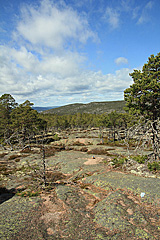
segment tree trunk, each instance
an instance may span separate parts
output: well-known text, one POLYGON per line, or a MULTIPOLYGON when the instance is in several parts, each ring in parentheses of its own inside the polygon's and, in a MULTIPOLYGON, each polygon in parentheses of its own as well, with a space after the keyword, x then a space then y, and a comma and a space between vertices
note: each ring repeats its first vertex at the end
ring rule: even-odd
POLYGON ((159 151, 159 141, 157 129, 156 122, 155 120, 152 124, 152 141, 153 149, 155 160, 160 160, 159 151))
POLYGON ((46 188, 46 174, 45 167, 46 169, 45 162, 45 148, 43 144, 42 148, 42 152, 43 164, 43 175, 44 185, 46 188))

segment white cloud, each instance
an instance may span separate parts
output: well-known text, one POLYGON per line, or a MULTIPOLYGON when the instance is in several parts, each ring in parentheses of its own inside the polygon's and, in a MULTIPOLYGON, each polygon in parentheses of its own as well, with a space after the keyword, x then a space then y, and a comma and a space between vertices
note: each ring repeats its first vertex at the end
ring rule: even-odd
POLYGON ((113 8, 107 7, 106 12, 104 16, 105 20, 106 18, 108 22, 113 29, 117 28, 119 25, 119 21, 120 21, 119 17, 119 13, 115 10, 113 8))
POLYGON ((123 98, 123 91, 133 82, 129 76, 130 69, 126 68, 115 72, 115 74, 109 74, 103 75, 101 71, 97 72, 85 70, 79 68, 78 56, 66 56, 62 59, 54 56, 53 59, 47 58, 42 61, 35 57, 30 52, 26 52, 26 48, 21 48, 20 51, 2 46, 0 50, 1 65, 0 66, 0 86, 1 84, 0 94, 7 93, 5 92, 12 94, 19 101, 25 101, 26 98, 32 101, 37 105, 44 104, 43 99, 50 101, 49 106, 53 100, 54 104, 59 105, 62 99, 67 103, 71 101, 70 96, 73 102, 85 101, 88 102, 96 100, 103 101, 108 100, 121 99, 123 98), (69 61, 70 66, 65 66, 69 61), (72 69, 73 64, 74 66, 73 72, 72 69), (27 59, 31 59, 31 64, 30 61, 27 59))
POLYGON ((140 16, 138 19, 137 24, 139 24, 139 25, 149 21, 150 16, 149 11, 150 10, 152 9, 153 5, 153 1, 149 1, 144 7, 140 16))
POLYGON ((60 50, 66 47, 68 43, 73 41, 77 41, 83 44, 90 38, 96 41, 96 34, 90 29, 86 18, 82 15, 80 15, 75 11, 70 8, 63 5, 63 8, 54 4, 50 1, 46 0, 43 0, 38 8, 26 5, 22 8, 21 13, 21 19, 18 23, 16 32, 14 32, 14 39, 21 37, 26 40, 30 42, 32 45, 50 47, 56 50, 60 50))
POLYGON ((128 64, 128 59, 127 59, 123 57, 118 57, 120 58, 115 59, 115 63, 118 65, 124 64, 128 64))
MULTIPOLYGON (((119 99, 123 99, 123 92, 132 82, 129 76, 130 69, 126 68, 115 72, 115 74, 108 74, 104 75, 101 71, 95 72, 90 70, 86 70, 82 67, 86 60, 85 56, 77 52, 75 43, 84 44, 89 39, 96 40, 96 34, 90 28, 86 18, 65 5, 55 5, 52 1, 44 0, 40 6, 33 7, 25 5, 21 12, 21 16, 13 35, 16 40, 16 47, 7 47, 2 45, 0 48, 0 59, 1 63, 0 68, 0 94, 7 93, 11 94, 19 101, 25 101, 26 98, 38 105, 58 105, 63 101, 67 103, 70 101, 75 102, 84 101, 88 102, 97 100, 101 101, 119 99), (69 48, 69 44, 73 44, 74 48, 69 48)), ((117 28, 119 24, 119 14, 109 7, 106 12, 106 17, 113 28, 117 28)), ((127 63, 127 59, 121 57, 115 61, 119 64, 122 63, 127 63)))
POLYGON ((153 6, 153 1, 149 1, 146 5, 145 8, 147 9, 151 9, 153 6))
POLYGON ((115 74, 109 74, 103 75, 101 71, 97 72, 86 70, 80 70, 78 60, 77 61, 78 55, 73 58, 70 56, 62 60, 57 58, 49 59, 44 59, 43 63, 36 58, 34 58, 30 52, 26 52, 26 48, 21 48, 19 52, 14 49, 3 47, 1 47, 0 56, 1 60, 0 71, 0 86, 1 84, 0 94, 7 92, 11 94, 21 101, 28 99, 32 101, 38 106, 45 99, 49 99, 58 104, 60 104, 56 101, 62 101, 58 96, 62 96, 64 101, 68 102, 71 96, 74 103, 82 99, 88 102, 96 99, 103 100, 113 100, 115 96, 119 99, 122 99, 124 89, 128 87, 132 82, 129 76, 130 69, 126 68, 115 72, 115 74), (72 65, 65 68, 64 63, 68 61, 69 57, 71 58, 69 65, 72 65), (71 71, 73 66, 75 66, 76 70, 71 71), (28 63, 30 58, 31 60, 31 64, 28 63), (75 59, 74 63, 71 62, 75 59), (35 65, 35 70, 33 69, 35 65))

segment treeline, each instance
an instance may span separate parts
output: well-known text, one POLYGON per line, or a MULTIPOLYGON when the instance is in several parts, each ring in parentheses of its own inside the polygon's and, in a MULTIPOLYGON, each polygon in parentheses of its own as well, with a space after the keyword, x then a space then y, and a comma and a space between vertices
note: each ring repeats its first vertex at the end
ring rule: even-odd
POLYGON ((42 113, 40 114, 41 118, 47 122, 48 129, 57 129, 55 130, 61 129, 63 130, 68 128, 72 129, 73 128, 82 128, 84 129, 93 127, 106 128, 115 128, 123 129, 127 128, 131 126, 136 123, 138 119, 135 117, 126 113, 118 113, 115 111, 112 112, 108 114, 107 113, 99 114, 79 113, 78 113, 71 115, 64 115, 60 116, 55 114, 44 114, 42 113))
POLYGON ((23 103, 18 105, 13 97, 9 94, 3 94, 0 98, 0 144, 4 147, 7 143, 12 147, 12 143, 17 143, 21 148, 25 147, 26 143, 30 144, 31 141, 35 136, 37 134, 47 133, 48 131, 52 131, 54 135, 55 130, 61 130, 77 128, 82 128, 84 129, 93 127, 104 128, 110 128, 113 132, 113 138, 115 141, 115 132, 119 129, 125 129, 136 123, 137 119, 130 115, 126 113, 118 113, 114 111, 108 114, 97 114, 79 113, 72 115, 65 115, 61 116, 53 114, 47 114, 39 113, 31 107, 34 105, 28 100, 23 103))

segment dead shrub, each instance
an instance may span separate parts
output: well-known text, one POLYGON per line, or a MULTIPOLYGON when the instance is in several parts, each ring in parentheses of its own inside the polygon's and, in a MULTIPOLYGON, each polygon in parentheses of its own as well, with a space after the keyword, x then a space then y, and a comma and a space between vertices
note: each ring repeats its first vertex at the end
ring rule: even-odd
POLYGON ((16 157, 15 162, 20 162, 20 160, 21 159, 17 158, 16 157))
POLYGON ((0 164, 0 173, 3 175, 8 176, 9 174, 13 174, 14 171, 13 170, 8 168, 8 166, 4 164, 0 164))
POLYGON ((21 149, 20 153, 28 153, 35 154, 39 151, 31 150, 30 148, 26 148, 22 150, 21 149))
POLYGON ((76 146, 85 146, 85 144, 78 141, 75 142, 71 145, 76 146))
POLYGON ((92 149, 87 152, 89 154, 103 155, 108 154, 106 155, 110 155, 106 149, 94 148, 96 149, 92 149))
POLYGON ((59 145, 61 146, 54 146, 45 148, 45 156, 48 157, 54 156, 55 152, 59 152, 66 149, 65 148, 63 145, 59 145))
POLYGON ((79 151, 86 152, 88 151, 88 148, 87 147, 83 147, 79 149, 79 151))
POLYGON ((1 153, 0 156, 0 158, 2 158, 8 154, 6 153, 1 153))
POLYGON ((9 156, 8 160, 13 160, 22 156, 18 155, 14 154, 16 155, 13 155, 9 156))
POLYGON ((74 150, 74 147, 66 146, 65 149, 67 151, 74 150))
POLYGON ((0 171, 1 173, 7 170, 7 165, 3 164, 0 164, 0 171))
POLYGON ((114 154, 110 154, 108 151, 108 149, 107 149, 93 148, 95 149, 88 150, 87 154, 88 153, 89 154, 102 155, 112 156, 114 154))
POLYGON ((46 174, 47 181, 52 183, 53 182, 57 181, 58 180, 66 179, 68 177, 62 173, 58 171, 53 171, 55 172, 49 171, 47 171, 46 174))

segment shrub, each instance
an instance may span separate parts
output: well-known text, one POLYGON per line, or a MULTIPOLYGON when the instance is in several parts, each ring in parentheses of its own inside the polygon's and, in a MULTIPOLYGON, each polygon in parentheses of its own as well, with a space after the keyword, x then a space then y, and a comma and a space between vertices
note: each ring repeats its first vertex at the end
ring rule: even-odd
POLYGON ((56 181, 59 180, 65 179, 68 177, 62 173, 58 171, 48 171, 47 173, 46 171, 46 176, 47 180, 51 183, 56 181))
POLYGON ((158 162, 153 161, 155 162, 151 163, 148 163, 148 169, 151 171, 156 171, 160 170, 160 163, 158 162))
POLYGON ((54 141, 59 141, 61 138, 57 135, 59 134, 55 134, 53 137, 54 141))
POLYGON ((146 155, 139 155, 135 156, 132 158, 140 164, 144 164, 145 162, 148 158, 148 156, 146 155))
POLYGON ((39 191, 24 191, 22 192, 18 192, 16 195, 23 197, 34 197, 39 195, 39 191))
POLYGON ((124 163, 124 162, 128 160, 127 158, 119 158, 115 157, 112 161, 113 163, 111 164, 115 166, 113 167, 121 167, 124 163))

